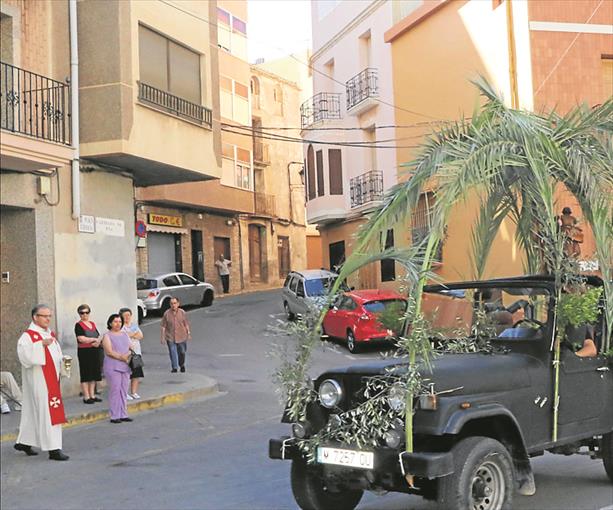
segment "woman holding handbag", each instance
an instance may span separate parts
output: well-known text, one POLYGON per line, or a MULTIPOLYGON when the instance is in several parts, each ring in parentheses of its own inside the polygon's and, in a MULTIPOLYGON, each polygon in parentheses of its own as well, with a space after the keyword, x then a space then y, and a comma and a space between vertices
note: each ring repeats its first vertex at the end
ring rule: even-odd
MULTIPOLYGON (((136 322, 132 322, 133 316, 132 311, 128 308, 120 308, 119 313, 125 322, 122 330, 126 332, 132 341, 132 350, 134 355, 142 357, 141 341, 143 338, 143 333, 136 322)), ((138 390, 140 379, 144 377, 143 366, 135 366, 134 363, 131 367, 130 384, 130 390, 127 395, 127 400, 135 400, 141 398, 138 392, 138 390)), ((133 361, 135 361, 135 357, 133 357, 133 361)))
POLYGON ((123 319, 119 314, 111 314, 107 321, 108 332, 103 337, 102 343, 105 355, 104 364, 104 372, 109 388, 108 396, 109 400, 110 420, 114 424, 134 421, 127 414, 127 398, 130 370, 129 364, 131 356, 131 340, 127 333, 122 331, 123 319))
POLYGON ((95 384, 101 380, 101 345, 100 334, 94 322, 90 320, 91 308, 86 304, 81 304, 77 309, 80 319, 75 325, 74 330, 78 347, 77 351, 80 371, 81 388, 83 397, 83 403, 88 404, 92 404, 103 401, 95 395, 95 384))

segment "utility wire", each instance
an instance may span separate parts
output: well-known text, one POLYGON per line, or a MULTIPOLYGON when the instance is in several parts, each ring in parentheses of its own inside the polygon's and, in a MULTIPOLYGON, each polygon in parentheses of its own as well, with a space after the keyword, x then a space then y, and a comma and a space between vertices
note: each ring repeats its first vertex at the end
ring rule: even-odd
MULTIPOLYGON (((432 119, 437 122, 441 121, 433 116, 401 107, 385 101, 376 97, 372 97, 372 99, 387 106, 419 116, 432 119)), ((166 0, 159 0, 163 3, 208 24, 212 26, 219 27, 219 24, 197 15, 166 0)), ((324 72, 317 69, 309 63, 306 63, 299 59, 294 55, 290 54, 289 57, 301 64, 335 82, 345 87, 346 84, 335 79, 324 72)), ((253 40, 260 44, 267 45, 267 44, 275 49, 285 52, 282 48, 257 40, 253 40)))

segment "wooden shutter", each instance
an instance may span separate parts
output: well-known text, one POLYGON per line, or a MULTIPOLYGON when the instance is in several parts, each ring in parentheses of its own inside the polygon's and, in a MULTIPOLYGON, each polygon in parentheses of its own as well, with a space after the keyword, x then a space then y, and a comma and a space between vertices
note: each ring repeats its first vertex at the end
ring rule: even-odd
POLYGON ((307 179, 308 195, 308 199, 311 200, 316 197, 315 178, 315 172, 314 151, 312 145, 309 145, 307 152, 307 179))
POLYGON ((342 154, 340 149, 328 149, 329 167, 329 179, 330 195, 342 195, 343 193, 342 161, 342 154))
POLYGON ((317 172, 317 196, 323 196, 325 192, 324 187, 324 179, 323 156, 323 152, 324 151, 320 150, 316 152, 317 172))

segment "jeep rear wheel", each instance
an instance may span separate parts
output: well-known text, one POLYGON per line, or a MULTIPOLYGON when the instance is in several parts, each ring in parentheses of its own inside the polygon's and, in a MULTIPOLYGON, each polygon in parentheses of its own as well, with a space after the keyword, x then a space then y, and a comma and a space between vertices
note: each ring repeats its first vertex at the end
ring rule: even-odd
POLYGON ((357 506, 361 499, 363 494, 363 490, 356 490, 344 489, 332 491, 326 485, 325 481, 321 478, 319 469, 315 466, 309 466, 304 460, 298 459, 292 461, 291 474, 291 485, 293 494, 297 503, 302 510, 352 510, 357 506))
POLYGON ((601 446, 602 450, 602 456, 605 470, 611 482, 613 482, 613 432, 603 435, 601 446))
POLYGON ((441 508, 452 510, 506 510, 511 508, 514 485, 512 460, 508 451, 500 442, 487 437, 472 437, 460 441, 453 449, 454 473, 440 479, 438 487, 438 502, 441 508))

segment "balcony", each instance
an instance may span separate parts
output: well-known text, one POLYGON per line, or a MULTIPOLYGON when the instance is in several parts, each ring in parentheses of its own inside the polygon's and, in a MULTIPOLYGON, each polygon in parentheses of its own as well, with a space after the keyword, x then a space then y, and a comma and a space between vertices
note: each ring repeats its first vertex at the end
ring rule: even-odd
POLYGON ((7 63, 0 62, 0 127, 5 130, 47 141, 70 146, 70 101, 69 88, 67 84, 49 78, 17 67, 7 63))
POLYGON ((138 100, 161 110, 196 123, 204 125, 212 128, 212 111, 204 106, 196 104, 142 82, 138 81, 138 100))
POLYGON ((351 208, 357 208, 373 202, 377 202, 383 200, 383 173, 380 171, 370 171, 350 179, 350 192, 351 208))
POLYGON ((269 145, 259 142, 257 137, 255 137, 253 147, 253 159, 255 164, 261 166, 266 166, 270 164, 270 149, 269 145))
POLYGON ((262 193, 254 193, 255 208, 255 214, 258 214, 272 217, 276 216, 276 208, 275 197, 276 196, 262 193))
POLYGON ((22 171, 30 172, 66 166, 74 157, 74 149, 71 145, 70 130, 70 87, 66 84, 0 61, 0 126, 2 133, 0 140, 0 166, 3 170, 22 171))
POLYGON ((313 124, 325 120, 341 118, 340 103, 340 93, 331 93, 323 92, 315 95, 303 103, 300 108, 301 120, 301 125, 302 129, 307 128, 313 124))
POLYGON ((378 74, 376 69, 372 68, 367 68, 346 82, 347 112, 351 115, 358 115, 370 109, 378 104, 376 99, 378 96, 378 74))

